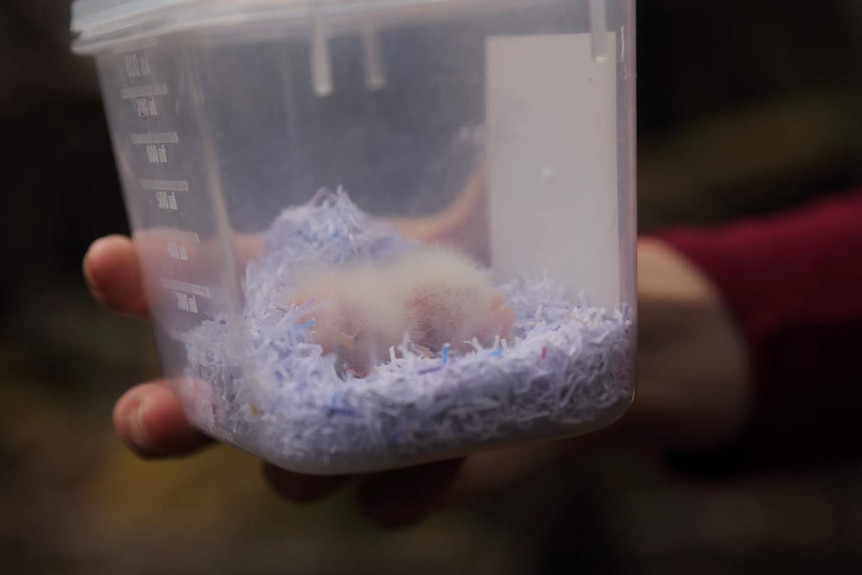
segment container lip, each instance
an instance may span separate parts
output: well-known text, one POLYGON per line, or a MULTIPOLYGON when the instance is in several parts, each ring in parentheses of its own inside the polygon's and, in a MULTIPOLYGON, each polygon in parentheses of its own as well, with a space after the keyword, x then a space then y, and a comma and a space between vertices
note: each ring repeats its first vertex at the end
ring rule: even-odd
POLYGON ((115 23, 121 22, 165 7, 191 3, 196 0, 74 0, 71 9, 71 32, 76 33, 85 33, 115 23))
POLYGON ((298 21, 318 9, 331 14, 342 16, 371 11, 392 13, 417 12, 426 14, 440 8, 464 10, 479 5, 512 5, 520 0, 74 0, 72 6, 71 30, 76 36, 72 45, 73 51, 80 54, 90 54, 122 44, 144 40, 170 33, 222 25, 236 24, 263 19, 268 20, 298 21))

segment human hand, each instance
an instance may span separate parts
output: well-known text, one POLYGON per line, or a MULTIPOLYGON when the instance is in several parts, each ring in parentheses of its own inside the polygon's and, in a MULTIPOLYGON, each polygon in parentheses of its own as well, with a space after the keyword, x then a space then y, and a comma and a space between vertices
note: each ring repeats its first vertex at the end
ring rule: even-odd
MULTIPOLYGON (((264 476, 276 491, 290 500, 305 503, 317 501, 327 496, 351 479, 359 482, 359 502, 364 512, 380 526, 395 527, 411 523, 421 518, 435 505, 462 466, 462 460, 439 463, 353 478, 303 475, 286 471, 264 463, 264 476)), ((179 399, 163 379, 134 386, 116 402, 113 412, 113 424, 120 438, 131 451, 143 458, 167 458, 192 454, 213 441, 191 426, 185 416, 179 399)), ((127 237, 111 236, 94 242, 84 259, 84 275, 91 293, 96 300, 112 311, 143 318, 148 317, 149 312, 135 247, 127 237)))
POLYGON ((752 400, 752 386, 746 343, 715 286, 691 262, 669 245, 657 239, 641 239, 638 243, 638 291, 639 325, 637 398, 621 429, 625 437, 640 440, 662 449, 698 449, 714 447, 732 439, 748 421, 752 400))
MULTIPOLYGON (((535 455, 512 457, 509 453, 476 458, 467 466, 462 459, 352 478, 302 475, 286 471, 264 463, 264 475, 273 488, 287 498, 297 502, 312 502, 324 498, 351 480, 359 482, 359 502, 365 513, 379 525, 393 527, 411 523, 421 518, 447 495, 483 488, 485 472, 493 468, 497 479, 520 476, 524 461, 544 459, 535 455), (461 489, 454 485, 456 476, 460 477, 461 489)), ((171 309, 176 303, 169 299, 148 302, 145 294, 166 293, 157 286, 147 286, 139 268, 138 253, 152 265, 167 267, 149 270, 152 278, 171 276, 172 258, 153 257, 163 253, 172 236, 169 230, 152 229, 137 234, 135 245, 126 237, 113 236, 100 239, 91 246, 84 260, 84 275, 93 297, 111 311, 144 318, 163 307, 171 309)), ((190 454, 211 443, 211 439, 193 428, 185 417, 180 400, 165 381, 160 380, 135 386, 121 397, 115 405, 113 419, 117 434, 128 448, 142 458, 164 458, 190 454)), ((471 246, 475 255, 481 259, 486 248, 476 237, 482 231, 485 191, 485 172, 480 169, 471 177, 459 199, 444 212, 422 218, 391 219, 391 223, 407 238, 427 243, 440 242, 471 246)), ((217 281, 221 248, 215 241, 185 245, 187 261, 195 262, 193 282, 205 284, 217 281)), ((240 267, 265 249, 259 236, 234 237, 232 248, 240 267)))
MULTIPOLYGON (((638 399, 630 412, 610 434, 601 434, 602 438, 638 439, 661 448, 704 448, 730 438, 746 421, 750 393, 744 344, 715 290, 699 272, 671 248, 656 240, 641 240, 638 255, 640 326, 638 399)), ((451 461, 350 478, 301 475, 264 463, 264 474, 273 489, 292 501, 308 503, 324 499, 350 480, 359 482, 359 503, 365 513, 381 526, 396 527, 413 523, 443 503, 503 492, 511 485, 577 458, 577 449, 590 439, 547 443, 451 461)), ((189 425, 178 398, 162 380, 135 386, 120 398, 113 411, 114 426, 123 442, 134 452, 144 458, 174 457, 193 453, 212 441, 189 425)), ((128 238, 113 236, 94 242, 84 260, 84 272, 93 297, 113 311, 146 318, 148 311, 135 249, 128 238)))

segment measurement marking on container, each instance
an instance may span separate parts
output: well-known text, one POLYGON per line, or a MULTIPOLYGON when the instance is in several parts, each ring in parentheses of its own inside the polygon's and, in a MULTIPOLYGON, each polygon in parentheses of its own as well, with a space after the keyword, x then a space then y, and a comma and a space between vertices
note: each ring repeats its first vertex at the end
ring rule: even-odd
POLYGON ((182 261, 188 261, 188 254, 186 246, 181 242, 171 241, 167 243, 166 249, 168 256, 172 259, 182 261))
POLYGON ((168 162, 167 155, 167 151, 165 145, 146 145, 146 153, 148 162, 154 164, 165 164, 168 162))
POLYGON ((186 242, 191 243, 200 243, 200 239, 197 233, 171 229, 161 229, 155 230, 155 234, 161 238, 186 242))
POLYGON ((176 292, 180 292, 210 298, 210 291, 207 287, 180 281, 163 278, 161 282, 162 287, 176 292))
POLYGON ((129 79, 134 79, 149 76, 151 73, 151 68, 148 54, 144 52, 140 54, 136 53, 128 53, 124 55, 124 61, 126 74, 129 79))
POLYGON ((189 183, 185 180, 160 180, 142 179, 138 181, 142 190, 159 190, 181 192, 185 192, 189 191, 189 183))
POLYGON ((160 96, 168 94, 168 86, 164 83, 159 83, 133 87, 122 88, 120 91, 121 98, 126 99, 133 99, 156 96, 160 96))
POLYGON ((181 311, 185 311, 197 314, 198 312, 198 308, 196 298, 194 295, 189 295, 183 292, 173 291, 176 300, 177 306, 181 311))
POLYGON ((178 143, 179 140, 177 132, 163 132, 159 133, 134 133, 130 135, 131 143, 137 145, 160 144, 169 144, 178 143))
POLYGON ((136 109, 139 117, 146 118, 154 117, 158 115, 155 98, 151 97, 136 98, 136 109))
POLYGON ((175 193, 174 192, 160 191, 156 191, 156 200, 158 208, 162 210, 174 211, 178 211, 178 206, 175 193))

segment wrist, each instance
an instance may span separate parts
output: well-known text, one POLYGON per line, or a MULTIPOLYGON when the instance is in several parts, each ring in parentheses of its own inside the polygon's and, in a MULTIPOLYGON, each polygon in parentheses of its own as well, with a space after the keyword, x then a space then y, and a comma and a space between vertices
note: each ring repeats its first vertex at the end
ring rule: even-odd
POLYGON ((730 441, 739 434, 747 423, 751 402, 751 380, 746 342, 718 291, 708 278, 681 253, 665 242, 652 239, 642 239, 638 248, 639 327, 638 392, 630 414, 624 418, 620 430, 623 435, 669 449, 710 449, 730 441))

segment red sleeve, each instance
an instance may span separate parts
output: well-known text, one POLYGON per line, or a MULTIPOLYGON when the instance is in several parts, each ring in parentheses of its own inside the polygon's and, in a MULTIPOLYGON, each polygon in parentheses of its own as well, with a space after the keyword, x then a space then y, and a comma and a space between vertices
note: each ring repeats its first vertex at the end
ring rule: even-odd
POLYGON ((765 218, 753 219, 711 230, 675 230, 660 236, 693 261, 717 285, 748 341, 756 387, 755 410, 751 423, 733 450, 735 462, 744 468, 791 464, 798 465, 862 457, 862 270, 862 190, 765 218))

